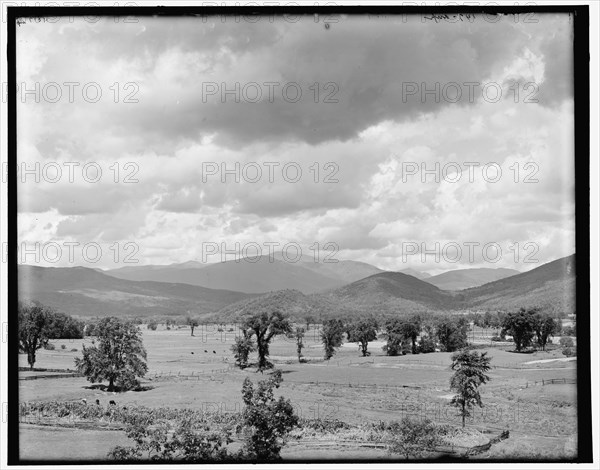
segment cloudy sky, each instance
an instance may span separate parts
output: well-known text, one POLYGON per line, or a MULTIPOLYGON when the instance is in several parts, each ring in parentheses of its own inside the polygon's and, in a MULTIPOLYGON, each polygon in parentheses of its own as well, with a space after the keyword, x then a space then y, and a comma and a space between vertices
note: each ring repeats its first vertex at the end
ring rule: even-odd
MULTIPOLYGON (((18 155, 20 168, 41 164, 39 178, 20 172, 18 229, 22 245, 48 247, 38 264, 49 266, 92 265, 108 269, 123 264, 125 254, 142 264, 166 264, 202 258, 203 243, 224 243, 228 250, 252 242, 267 249, 266 243, 297 243, 310 255, 309 247, 334 242, 340 249, 334 258, 360 260, 391 271, 409 267, 434 273, 468 266, 528 269, 574 252, 572 26, 569 16, 537 14, 529 24, 510 17, 479 17, 453 22, 411 17, 340 16, 324 22, 324 18, 130 18, 131 24, 110 17, 93 22, 78 18, 20 25, 17 31, 18 105, 18 155), (96 263, 87 263, 80 247, 88 243, 98 244, 104 252, 96 263), (441 260, 412 254, 416 245, 441 253, 441 260), (74 260, 68 257, 68 242, 73 246, 74 260), (469 263, 469 244, 473 244, 473 263, 469 263), (496 244, 484 255, 483 244, 496 244), (462 247, 462 258, 457 259, 456 246, 462 247)), ((97 259, 92 249, 86 259, 97 259)), ((25 261, 37 264, 30 254, 25 261)))

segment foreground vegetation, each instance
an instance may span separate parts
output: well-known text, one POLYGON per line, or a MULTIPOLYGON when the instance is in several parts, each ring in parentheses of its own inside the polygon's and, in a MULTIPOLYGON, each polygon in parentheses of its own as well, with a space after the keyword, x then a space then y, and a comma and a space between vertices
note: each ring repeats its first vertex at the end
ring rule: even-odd
MULTIPOLYGON (((184 409, 135 407, 105 409, 99 406, 73 402, 29 402, 21 406, 21 422, 33 422, 42 415, 46 419, 67 420, 70 425, 95 423, 99 426, 109 424, 116 429, 123 429, 134 445, 114 447, 106 457, 116 461, 186 461, 191 462, 224 461, 258 461, 279 460, 283 444, 290 441, 299 442, 305 439, 328 441, 332 440, 376 444, 391 456, 408 459, 432 457, 448 451, 449 446, 467 452, 471 447, 487 443, 489 439, 480 432, 447 424, 436 424, 427 418, 407 417, 397 421, 351 424, 335 419, 315 419, 299 418, 289 409, 280 417, 280 404, 290 402, 270 399, 263 403, 257 394, 242 412, 223 413, 184 409)), ((270 385, 262 389, 268 394, 270 385)))

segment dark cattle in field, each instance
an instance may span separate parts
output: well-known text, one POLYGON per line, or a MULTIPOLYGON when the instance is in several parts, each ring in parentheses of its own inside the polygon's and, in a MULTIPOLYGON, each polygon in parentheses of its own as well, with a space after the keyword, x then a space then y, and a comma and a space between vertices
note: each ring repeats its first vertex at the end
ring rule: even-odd
POLYGON ((96 399, 96 405, 100 405, 100 403, 99 399, 96 399))
POLYGON ((110 400, 109 403, 109 405, 116 405, 116 402, 114 400, 110 400))
POLYGON ((80 401, 84 404, 87 404, 87 400, 85 398, 80 401))
POLYGON ((216 351, 213 351, 213 354, 216 354, 216 351))
POLYGON ((194 353, 195 352, 191 352, 192 356, 194 353))
POLYGON ((204 353, 207 353, 209 351, 205 350, 204 349, 204 353))

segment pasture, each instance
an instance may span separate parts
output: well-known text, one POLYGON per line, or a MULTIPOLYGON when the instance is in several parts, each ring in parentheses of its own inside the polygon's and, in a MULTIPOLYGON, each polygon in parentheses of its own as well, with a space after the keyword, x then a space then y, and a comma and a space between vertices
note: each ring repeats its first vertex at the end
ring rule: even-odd
MULTIPOLYGON (((290 398, 298 415, 307 418, 335 419, 354 424, 398 420, 405 416, 428 418, 438 423, 461 424, 456 409, 449 404, 453 394, 449 387, 451 354, 442 352, 392 357, 385 356, 379 340, 369 344, 370 357, 361 357, 356 344, 344 344, 330 361, 322 361, 323 352, 318 329, 310 328, 304 339, 304 364, 297 361, 295 340, 277 336, 270 347, 271 359, 283 373, 284 383, 275 393, 290 398)), ((142 325, 143 339, 147 351, 149 371, 142 383, 142 390, 119 393, 107 392, 104 386, 90 383, 83 377, 52 378, 52 372, 20 372, 19 399, 21 403, 35 401, 100 401, 101 406, 108 406, 109 400, 115 400, 118 407, 153 407, 192 408, 225 413, 242 410, 241 387, 246 376, 255 381, 264 378, 253 366, 243 371, 233 367, 233 356, 230 350, 236 334, 227 325, 218 332, 216 326, 198 327, 192 337, 189 328, 148 330, 142 325), (24 380, 37 375, 45 378, 24 380)), ((514 347, 507 344, 485 348, 492 358, 489 383, 481 387, 484 408, 476 410, 467 423, 469 428, 485 432, 510 430, 510 437, 477 458, 532 458, 531 452, 563 458, 572 457, 577 450, 572 436, 576 436, 576 361, 564 359, 559 350, 521 354, 510 352, 514 347), (542 385, 541 380, 564 379, 566 383, 542 385)), ((116 444, 123 445, 126 437, 122 430, 79 427, 75 429, 58 423, 23 420, 20 430, 20 444, 23 458, 98 460, 116 444), (65 436, 77 437, 77 445, 65 436)), ((315 441, 291 440, 281 454, 286 459, 368 458, 373 460, 390 458, 383 449, 345 446, 333 437, 315 435, 315 441)), ((91 338, 83 340, 52 340, 55 350, 39 350, 35 367, 56 370, 74 369, 74 358, 80 356, 83 344, 91 345, 91 338)), ((26 356, 20 355, 20 366, 26 367, 26 356)))

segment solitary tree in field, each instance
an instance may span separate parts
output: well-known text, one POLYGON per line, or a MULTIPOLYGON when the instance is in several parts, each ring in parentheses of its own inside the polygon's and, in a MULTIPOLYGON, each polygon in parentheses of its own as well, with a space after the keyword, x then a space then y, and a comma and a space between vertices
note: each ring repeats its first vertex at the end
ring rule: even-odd
POLYGON ((325 360, 329 360, 335 353, 336 348, 340 347, 343 341, 344 325, 342 320, 336 319, 330 319, 323 322, 321 333, 321 337, 324 347, 324 356, 325 360))
POLYGON ((199 323, 197 319, 193 318, 188 316, 187 318, 186 316, 186 324, 190 326, 191 332, 191 336, 194 336, 194 331, 195 327, 199 326, 199 323))
POLYGON ((83 346, 83 357, 74 359, 78 371, 87 377, 90 382, 95 383, 109 380, 108 390, 113 392, 115 385, 122 390, 129 390, 140 384, 136 377, 143 377, 147 371, 146 358, 146 352, 141 339, 141 332, 138 326, 130 322, 126 322, 114 317, 110 317, 101 319, 97 326, 97 345, 87 348, 83 346))
POLYGON ((296 341, 297 353, 298 358, 299 362, 302 362, 302 350, 304 346, 303 339, 305 335, 305 331, 304 328, 300 327, 296 327, 293 334, 296 341))
POLYGON ((252 331, 256 338, 258 357, 258 370, 262 371, 267 368, 270 368, 274 365, 267 359, 269 355, 269 346, 271 341, 275 336, 283 334, 289 334, 291 331, 291 326, 288 319, 283 316, 278 310, 269 314, 265 312, 259 314, 255 314, 245 319, 243 323, 243 329, 252 331))
POLYGON ((304 317, 306 324, 306 331, 309 331, 310 329, 310 325, 315 323, 315 318, 311 315, 307 315, 304 317))
POLYGON ((377 321, 373 318, 366 318, 351 323, 348 328, 348 341, 358 343, 363 357, 369 355, 367 350, 369 341, 373 341, 377 339, 377 332, 378 326, 377 321))
POLYGON ((518 352, 531 345, 535 330, 535 317, 537 313, 537 309, 526 309, 522 308, 517 312, 508 313, 504 319, 502 326, 508 333, 512 335, 518 352))
POLYGON ((18 329, 19 349, 27 354, 28 364, 32 370, 36 360, 36 351, 48 344, 50 334, 50 330, 52 311, 45 307, 40 305, 25 305, 19 304, 18 309, 18 329))
POLYGON ((483 406, 478 388, 489 381, 489 376, 485 375, 490 369, 490 365, 491 358, 487 357, 487 352, 479 353, 475 351, 463 350, 453 354, 451 367, 455 372, 451 379, 450 383, 451 389, 458 393, 452 398, 451 403, 460 409, 462 420, 462 425, 464 428, 466 417, 470 416, 470 410, 474 405, 483 406))

